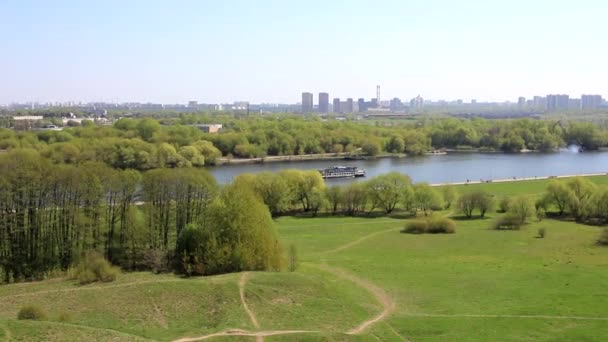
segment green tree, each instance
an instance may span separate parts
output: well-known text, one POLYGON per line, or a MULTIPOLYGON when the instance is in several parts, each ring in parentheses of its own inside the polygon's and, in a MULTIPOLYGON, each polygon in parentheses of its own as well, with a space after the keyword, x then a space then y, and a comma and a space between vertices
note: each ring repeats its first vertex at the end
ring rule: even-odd
POLYGON ((139 135, 143 140, 150 142, 156 133, 160 132, 161 128, 160 123, 156 120, 150 118, 141 119, 138 123, 136 127, 139 135))
POLYGON ((414 194, 414 201, 416 208, 422 210, 425 216, 428 216, 429 212, 435 209, 442 207, 442 202, 441 195, 432 187, 426 183, 418 183, 413 186, 414 194))
POLYGON ((394 210, 398 204, 403 202, 403 198, 407 193, 407 188, 411 186, 411 181, 408 176, 397 172, 393 172, 375 177, 366 183, 369 190, 370 198, 371 202, 378 205, 381 208, 388 214, 394 210))

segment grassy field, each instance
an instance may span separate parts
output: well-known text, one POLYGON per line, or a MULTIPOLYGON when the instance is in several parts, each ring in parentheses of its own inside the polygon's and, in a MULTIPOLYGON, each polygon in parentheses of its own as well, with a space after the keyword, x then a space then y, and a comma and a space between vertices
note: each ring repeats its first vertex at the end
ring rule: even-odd
MULTIPOLYGON (((217 333, 240 336, 216 336, 209 339, 220 341, 516 341, 603 341, 608 334, 608 249, 595 245, 600 228, 551 219, 532 223, 519 231, 495 231, 489 229, 494 213, 487 220, 458 220, 457 233, 449 235, 412 235, 398 233, 406 220, 387 218, 305 218, 285 217, 276 221, 284 245, 296 245, 301 265, 296 272, 234 274, 203 278, 183 279, 174 276, 143 273, 122 274, 114 283, 77 286, 73 281, 58 279, 35 283, 0 286, 0 339, 18 341, 177 341, 192 341, 217 333), (46 321, 19 321, 15 319, 19 308, 34 303, 49 313, 46 321), (542 239, 536 237, 538 228, 545 228, 548 234, 542 239)), ((547 180, 459 186, 461 192, 482 187, 496 196, 543 193, 547 180)), ((594 182, 608 185, 608 177, 593 177, 594 182)), ((448 217, 452 212, 439 213, 448 217)))

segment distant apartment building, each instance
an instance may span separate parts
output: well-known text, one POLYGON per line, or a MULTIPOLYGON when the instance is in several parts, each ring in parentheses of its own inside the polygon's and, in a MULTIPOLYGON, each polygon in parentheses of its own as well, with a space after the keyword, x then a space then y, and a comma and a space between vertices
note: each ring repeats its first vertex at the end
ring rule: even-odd
POLYGON ((358 112, 363 112, 367 111, 367 105, 364 98, 359 98, 357 102, 358 106, 358 112))
POLYGON ((404 108, 404 106, 402 102, 399 98, 393 98, 390 102, 389 106, 390 110, 395 112, 398 111, 402 111, 404 108))
POLYGON ((30 130, 36 127, 36 124, 44 119, 43 116, 14 116, 12 117, 13 123, 13 128, 16 130, 30 130))
POLYGON ((346 102, 345 101, 345 106, 343 112, 346 113, 353 113, 354 111, 354 105, 353 100, 352 98, 348 98, 346 102))
POLYGON ((194 126, 206 133, 218 133, 222 128, 222 124, 200 124, 194 126))
POLYGON ((188 108, 195 109, 199 108, 198 107, 198 102, 196 101, 189 101, 188 104, 188 108))
POLYGON ((566 95, 562 94, 560 95, 547 95, 546 100, 546 109, 550 111, 563 110, 565 110, 569 108, 570 102, 569 95, 566 95))
POLYGON ((547 102, 545 97, 538 96, 534 96, 532 101, 533 103, 533 107, 537 109, 546 109, 547 105, 547 102))
POLYGON ((601 95, 582 95, 581 98, 580 108, 583 109, 593 109, 601 107, 603 103, 603 99, 601 95))
POLYGON ((329 111, 329 97, 328 93, 321 92, 318 96, 318 109, 320 113, 328 113, 329 111))
POLYGON ((526 98, 524 97, 519 97, 518 100, 518 106, 520 109, 525 107, 527 103, 526 102, 526 98))
POLYGON ((334 98, 333 101, 333 112, 336 113, 341 113, 341 105, 340 98, 334 98))
POLYGON ((313 112, 313 94, 308 92, 303 92, 302 95, 302 112, 305 113, 309 113, 313 112))

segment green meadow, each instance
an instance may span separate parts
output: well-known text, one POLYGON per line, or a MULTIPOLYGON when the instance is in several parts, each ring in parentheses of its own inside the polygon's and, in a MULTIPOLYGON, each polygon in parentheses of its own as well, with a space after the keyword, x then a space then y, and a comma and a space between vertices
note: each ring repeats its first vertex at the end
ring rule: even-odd
MULTIPOLYGON (((113 283, 80 286, 70 280, 59 278, 38 282, 0 286, 0 338, 12 341, 189 341, 204 340, 229 341, 604 341, 608 335, 608 249, 595 244, 601 228, 562 220, 546 219, 540 222, 534 220, 517 231, 498 231, 490 229, 492 220, 502 214, 491 212, 486 219, 457 220, 456 234, 403 234, 399 232, 408 219, 383 217, 282 217, 275 222, 284 247, 295 245, 300 265, 295 272, 253 272, 194 278, 181 278, 170 274, 124 273, 113 283), (19 309, 32 304, 43 308, 48 317, 40 321, 16 320, 19 309), (537 230, 545 228, 546 236, 539 239, 537 230)), ((457 186, 460 193, 481 188, 498 197, 522 194, 536 196, 544 191, 547 180, 457 186)), ((597 184, 608 184, 608 177, 591 177, 597 184)), ((459 216, 454 211, 446 210, 436 215, 459 216)))

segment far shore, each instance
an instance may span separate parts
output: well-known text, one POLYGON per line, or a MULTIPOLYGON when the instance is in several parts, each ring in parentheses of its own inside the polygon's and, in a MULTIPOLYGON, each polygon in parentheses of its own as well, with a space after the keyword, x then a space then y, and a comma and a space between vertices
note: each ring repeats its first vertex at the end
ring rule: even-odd
POLYGON ((323 154, 309 154, 299 155, 277 156, 271 156, 260 158, 220 158, 219 161, 218 166, 236 164, 260 164, 270 162, 288 162, 309 161, 332 160, 371 160, 381 158, 402 158, 408 156, 405 154, 385 154, 374 156, 354 156, 349 153, 327 153, 323 154))

